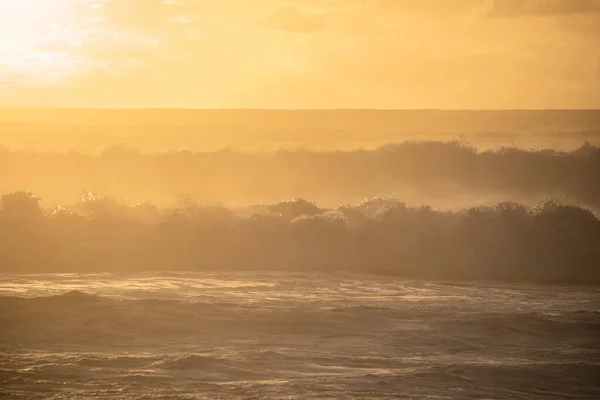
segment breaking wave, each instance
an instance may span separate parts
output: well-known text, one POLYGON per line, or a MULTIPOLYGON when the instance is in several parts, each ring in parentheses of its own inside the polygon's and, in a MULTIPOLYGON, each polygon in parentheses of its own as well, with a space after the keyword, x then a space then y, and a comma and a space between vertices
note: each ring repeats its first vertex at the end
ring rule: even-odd
POLYGON ((372 272, 414 278, 445 280, 512 280, 595 284, 600 282, 600 220, 588 209, 548 199, 533 207, 511 202, 454 211, 409 206, 396 198, 375 198, 356 205, 344 205, 331 209, 301 199, 274 204, 235 208, 200 204, 185 198, 178 207, 160 209, 147 203, 131 206, 87 193, 74 207, 41 208, 38 199, 31 193, 17 192, 4 195, 0 200, 0 272, 92 272, 158 270, 265 270, 314 271, 344 270, 372 272))
POLYGON ((511 147, 481 151, 463 142, 409 142, 385 145, 373 150, 333 151, 282 150, 275 152, 247 152, 231 150, 208 152, 177 151, 142 154, 124 148, 114 147, 97 156, 78 154, 40 153, 0 150, 0 187, 4 190, 30 189, 50 201, 65 202, 85 188, 112 195, 131 203, 144 200, 167 204, 181 194, 192 193, 203 201, 233 204, 271 203, 281 200, 300 197, 312 199, 322 204, 333 205, 348 201, 356 202, 365 197, 397 195, 412 203, 428 203, 446 207, 464 206, 480 200, 512 199, 526 202, 548 196, 560 197, 576 203, 598 208, 600 203, 600 146, 586 143, 577 149, 568 151, 545 149, 528 150, 511 147))

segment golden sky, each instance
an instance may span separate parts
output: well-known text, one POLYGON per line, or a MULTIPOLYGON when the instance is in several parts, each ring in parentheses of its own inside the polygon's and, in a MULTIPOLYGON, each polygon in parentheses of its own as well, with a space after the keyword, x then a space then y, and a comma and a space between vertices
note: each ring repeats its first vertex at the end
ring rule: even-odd
POLYGON ((20 106, 240 108, 600 108, 600 0, 0 0, 0 104, 20 106))

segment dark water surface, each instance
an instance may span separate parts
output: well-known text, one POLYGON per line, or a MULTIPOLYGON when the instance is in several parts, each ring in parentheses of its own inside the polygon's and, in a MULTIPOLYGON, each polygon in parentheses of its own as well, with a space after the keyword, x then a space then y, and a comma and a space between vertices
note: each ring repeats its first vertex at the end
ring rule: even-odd
POLYGON ((600 399, 600 289, 581 287, 513 285, 473 283, 461 284, 401 280, 358 274, 240 273, 159 273, 131 275, 95 274, 1 275, 0 283, 0 398, 72 399, 77 398, 159 399, 300 398, 441 398, 482 399, 558 398, 600 399))

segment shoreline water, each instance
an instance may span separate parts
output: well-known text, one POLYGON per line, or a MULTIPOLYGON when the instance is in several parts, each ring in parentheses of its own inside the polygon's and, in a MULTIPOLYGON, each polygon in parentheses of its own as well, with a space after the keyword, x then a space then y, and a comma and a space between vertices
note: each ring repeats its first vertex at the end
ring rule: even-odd
POLYGON ((0 297, 0 377, 1 393, 9 398, 121 398, 167 397, 177 399, 202 398, 359 398, 375 399, 395 397, 424 398, 453 396, 465 399, 523 397, 566 398, 597 398, 596 370, 600 365, 600 304, 597 289, 466 284, 448 285, 422 281, 408 281, 357 274, 322 273, 315 277, 303 273, 131 274, 127 277, 112 275, 23 277, 12 282, 14 292, 33 297, 0 297))

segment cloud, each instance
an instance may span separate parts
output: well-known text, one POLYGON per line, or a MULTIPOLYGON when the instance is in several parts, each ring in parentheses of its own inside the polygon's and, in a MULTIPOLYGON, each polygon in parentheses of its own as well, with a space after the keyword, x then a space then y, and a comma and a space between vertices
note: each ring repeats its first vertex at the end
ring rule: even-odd
POLYGON ((321 13, 316 13, 304 10, 296 6, 289 5, 278 9, 277 9, 268 16, 264 22, 265 26, 271 29, 295 33, 309 33, 317 31, 324 27, 324 17, 321 13))
POLYGON ((103 59, 112 60, 141 59, 139 60, 152 59, 158 45, 158 41, 133 36, 121 35, 104 32, 96 32, 86 35, 79 41, 80 53, 88 59, 99 60, 103 59))
POLYGON ((127 33, 155 35, 181 33, 184 28, 194 22, 194 17, 193 12, 197 9, 199 4, 193 2, 150 0, 112 0, 103 7, 102 12, 102 16, 107 25, 114 29, 127 33))
POLYGON ((459 14, 479 5, 486 0, 291 0, 292 3, 300 6, 313 7, 320 7, 324 9, 336 9, 349 11, 353 9, 356 11, 367 11, 391 13, 403 13, 433 15, 444 15, 459 14))
POLYGON ((489 15, 493 17, 511 18, 525 16, 536 16, 538 17, 588 13, 600 11, 600 0, 500 0, 491 0, 489 4, 489 15))
POLYGON ((66 53, 58 53, 50 55, 47 53, 28 48, 11 49, 10 53, 2 55, 2 49, 0 45, 0 75, 2 75, 0 82, 3 89, 25 87, 33 87, 59 84, 82 72, 83 68, 80 68, 82 61, 66 53))
POLYGON ((181 15, 174 17, 170 17, 168 20, 168 22, 172 23, 189 24, 194 20, 188 15, 183 14, 185 15, 181 15))
POLYGON ((126 35, 115 34, 100 30, 79 33, 68 38, 52 37, 37 42, 30 46, 31 49, 46 53, 62 53, 92 61, 139 59, 141 60, 154 58, 159 42, 138 37, 126 35))
POLYGON ((368 2, 364 2, 364 6, 370 6, 384 12, 394 12, 433 15, 450 15, 463 13, 480 4, 482 0, 421 0, 417 1, 411 0, 373 0, 368 2))

